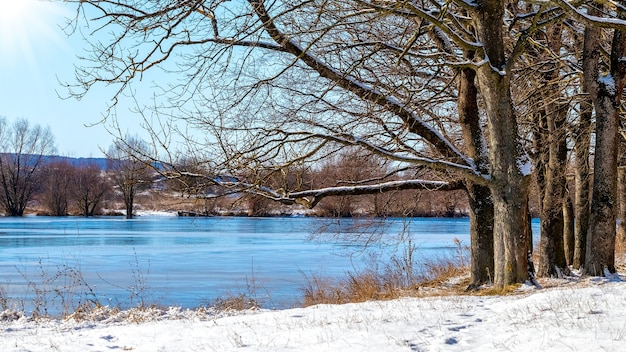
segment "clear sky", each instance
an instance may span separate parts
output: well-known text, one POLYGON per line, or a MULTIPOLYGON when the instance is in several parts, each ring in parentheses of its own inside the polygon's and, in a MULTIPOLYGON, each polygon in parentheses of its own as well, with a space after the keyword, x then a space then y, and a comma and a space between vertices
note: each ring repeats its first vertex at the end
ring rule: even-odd
MULTIPOLYGON (((11 122, 17 118, 25 118, 32 123, 50 127, 55 137, 58 153, 63 156, 82 157, 103 157, 101 149, 108 149, 114 139, 102 124, 97 124, 101 119, 112 93, 103 88, 89 94, 81 102, 73 98, 63 100, 59 96, 67 96, 66 89, 58 82, 72 82, 74 75, 74 65, 79 64, 77 57, 84 51, 85 44, 79 36, 68 38, 61 28, 66 18, 73 15, 74 8, 61 2, 52 3, 38 0, 0 0, 0 115, 5 117, 11 122)), ((123 127, 131 134, 140 133, 138 118, 126 110, 118 109, 118 115, 123 115, 129 124, 123 127)))

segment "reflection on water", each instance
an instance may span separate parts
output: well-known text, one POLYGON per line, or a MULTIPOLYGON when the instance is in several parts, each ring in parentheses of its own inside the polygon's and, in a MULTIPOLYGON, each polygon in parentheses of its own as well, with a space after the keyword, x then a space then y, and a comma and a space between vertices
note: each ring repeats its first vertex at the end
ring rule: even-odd
MULTIPOLYGON (((227 294, 237 294, 253 289, 267 307, 283 308, 295 304, 308 275, 314 273, 326 276, 336 277, 361 267, 372 251, 400 252, 403 247, 398 245, 398 238, 410 236, 419 249, 417 254, 426 257, 455 253, 454 238, 469 246, 469 223, 467 219, 442 219, 432 218, 371 220, 301 218, 210 218, 142 217, 131 220, 109 217, 89 219, 77 218, 26 217, 22 218, 0 218, 0 286, 8 296, 20 300, 37 295, 37 290, 46 285, 49 292, 60 282, 78 296, 93 295, 101 302, 129 306, 140 302, 195 307, 227 294)), ((538 222, 533 224, 537 231, 538 222)))

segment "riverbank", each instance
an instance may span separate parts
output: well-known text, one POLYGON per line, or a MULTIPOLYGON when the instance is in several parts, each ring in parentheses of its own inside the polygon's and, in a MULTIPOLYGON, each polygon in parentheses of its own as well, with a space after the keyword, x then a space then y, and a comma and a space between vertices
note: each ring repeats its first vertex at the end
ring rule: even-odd
POLYGON ((626 312, 626 282, 616 275, 613 279, 599 278, 574 278, 544 281, 546 288, 538 290, 524 285, 512 294, 504 296, 449 295, 338 305, 323 305, 275 311, 267 310, 249 310, 237 312, 219 312, 211 309, 183 310, 175 308, 120 311, 101 308, 90 312, 78 313, 62 320, 34 319, 4 312, 0 324, 0 350, 5 351, 222 351, 248 350, 255 351, 533 351, 590 351, 595 350, 622 351, 626 336, 626 326, 623 319, 626 312))

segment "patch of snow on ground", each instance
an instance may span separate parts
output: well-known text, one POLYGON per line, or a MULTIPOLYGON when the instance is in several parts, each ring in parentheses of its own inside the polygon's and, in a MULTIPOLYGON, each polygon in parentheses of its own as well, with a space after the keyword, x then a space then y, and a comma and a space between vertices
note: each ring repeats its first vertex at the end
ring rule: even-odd
POLYGON ((276 311, 252 310, 230 315, 209 310, 182 310, 175 308, 120 312, 106 308, 61 320, 35 320, 22 316, 3 313, 0 325, 0 351, 234 351, 238 350, 257 351, 533 351, 622 351, 626 342, 626 282, 614 280, 588 279, 573 285, 530 291, 508 296, 452 296, 413 298, 340 305, 324 305, 276 311))
MULTIPOLYGON (((146 210, 141 210, 133 212, 136 216, 178 216, 178 213, 173 211, 166 211, 146 210)), ((123 213, 125 214, 125 210, 123 213)))

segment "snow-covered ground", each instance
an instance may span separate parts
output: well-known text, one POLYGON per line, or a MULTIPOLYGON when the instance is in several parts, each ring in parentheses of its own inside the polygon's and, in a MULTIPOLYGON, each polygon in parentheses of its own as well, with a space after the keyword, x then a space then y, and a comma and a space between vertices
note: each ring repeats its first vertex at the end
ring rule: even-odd
POLYGON ((324 305, 276 311, 258 310, 227 314, 206 310, 184 311, 178 309, 117 312, 105 309, 63 320, 33 320, 7 311, 0 316, 0 351, 299 351, 598 351, 626 351, 626 281, 588 278, 575 283, 561 282, 558 287, 535 290, 527 289, 510 296, 450 296, 414 298, 341 305, 324 305))

